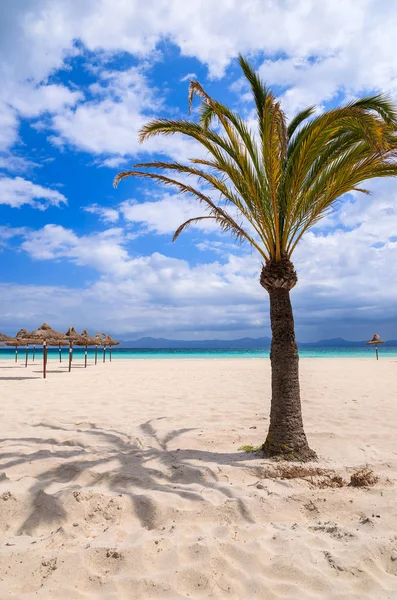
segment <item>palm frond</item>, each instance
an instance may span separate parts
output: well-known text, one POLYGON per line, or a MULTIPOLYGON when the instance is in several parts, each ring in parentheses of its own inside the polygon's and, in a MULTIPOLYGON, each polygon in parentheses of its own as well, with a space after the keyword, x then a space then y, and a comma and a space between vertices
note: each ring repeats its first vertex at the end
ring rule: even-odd
POLYGON ((315 106, 311 106, 303 110, 296 115, 292 120, 288 126, 287 132, 288 134, 288 138, 290 139, 301 124, 311 116, 315 113, 315 106))
POLYGON ((175 242, 181 233, 190 226, 204 220, 211 220, 216 222, 222 232, 231 234, 232 237, 237 241, 241 243, 246 240, 246 234, 244 230, 235 225, 232 225, 228 220, 223 218, 219 216, 201 216, 189 219, 180 225, 173 235, 172 241, 175 242))
POLYGON ((268 255, 265 252, 248 232, 243 229, 223 207, 216 205, 214 201, 208 196, 199 190, 181 182, 159 173, 149 172, 138 170, 132 170, 119 173, 115 179, 114 184, 115 188, 121 180, 129 177, 146 178, 151 179, 176 188, 183 194, 189 194, 193 196, 198 200, 203 203, 213 219, 219 219, 228 224, 230 231, 238 232, 239 237, 243 238, 256 248, 263 258, 268 259, 268 255))

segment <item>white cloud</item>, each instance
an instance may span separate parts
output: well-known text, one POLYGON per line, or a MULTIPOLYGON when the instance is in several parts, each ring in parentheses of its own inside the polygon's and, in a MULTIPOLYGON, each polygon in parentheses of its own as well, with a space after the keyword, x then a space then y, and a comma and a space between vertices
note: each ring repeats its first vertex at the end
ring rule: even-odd
POLYGON ((74 232, 59 225, 48 224, 40 230, 29 232, 21 246, 34 260, 66 260, 80 266, 88 266, 94 268, 100 273, 111 273, 115 276, 120 277, 128 275, 130 262, 128 253, 123 246, 127 239, 120 228, 112 228, 105 231, 79 237, 74 232))
POLYGON ((72 91, 64 85, 52 84, 50 85, 42 85, 34 87, 27 85, 19 86, 15 89, 11 88, 8 92, 8 97, 12 99, 12 105, 23 117, 36 117, 45 112, 54 113, 62 111, 69 106, 73 106, 84 97, 80 91, 72 91))
POLYGON ((0 249, 8 248, 9 243, 12 239, 17 237, 24 236, 28 230, 24 227, 14 228, 2 225, 0 228, 0 249))
MULTIPOLYGON (((102 72, 98 82, 90 88, 95 98, 71 110, 81 98, 78 92, 47 81, 48 76, 65 64, 65 60, 82 50, 74 42, 79 39, 88 50, 105 57, 121 51, 129 52, 141 58, 151 57, 159 41, 167 39, 179 46, 183 55, 195 57, 209 66, 211 74, 220 76, 236 53, 264 53, 272 57, 282 54, 286 58, 265 62, 261 70, 269 82, 293 87, 285 94, 285 106, 289 112, 311 102, 322 103, 341 90, 348 95, 360 93, 366 89, 382 89, 397 94, 397 70, 392 51, 397 18, 393 5, 385 0, 351 0, 346 2, 303 0, 280 2, 249 0, 242 5, 236 0, 221 0, 215 4, 210 0, 203 0, 200 9, 181 0, 149 0, 143 4, 137 1, 115 3, 109 0, 96 3, 91 0, 22 0, 18 3, 9 3, 3 13, 3 34, 0 45, 4 59, 0 64, 0 72, 7 91, 3 113, 2 143, 10 146, 17 138, 16 109, 26 116, 48 111, 56 114, 53 124, 58 136, 64 141, 95 154, 135 155, 139 150, 136 133, 150 111, 159 108, 149 87, 135 68, 119 74, 102 72)), ((190 156, 185 143, 175 138, 147 145, 147 151, 159 150, 173 156, 190 156)), ((194 75, 189 72, 182 80, 194 75)))
POLYGON ((150 87, 144 72, 140 69, 134 67, 126 71, 101 71, 98 82, 92 85, 90 90, 95 99, 55 115, 52 121, 52 126, 56 133, 52 140, 59 144, 69 144, 77 148, 96 154, 116 154, 103 163, 111 168, 123 164, 125 155, 134 156, 143 153, 163 153, 180 160, 193 155, 202 156, 203 152, 201 147, 189 139, 176 135, 169 137, 152 139, 141 146, 138 140, 139 129, 153 116, 163 110, 163 98, 150 87))
POLYGON ((24 205, 28 205, 41 210, 45 210, 49 205, 59 206, 62 204, 67 204, 67 200, 63 194, 55 190, 43 187, 25 179, 20 177, 13 178, 0 176, 0 204, 7 204, 14 208, 18 208, 24 205))
POLYGON ((41 165, 25 158, 10 154, 5 155, 0 157, 0 169, 13 173, 18 172, 25 172, 30 170, 34 168, 40 167, 41 165))
POLYGON ((192 73, 187 73, 186 75, 181 78, 180 79, 181 82, 189 81, 197 79, 197 77, 196 73, 190 72, 192 73))
POLYGON ((204 241, 196 243, 195 247, 204 252, 210 252, 224 256, 228 256, 232 252, 236 252, 236 243, 229 243, 221 241, 204 239, 204 241))
POLYGON ((0 151, 5 151, 15 143, 18 139, 18 119, 15 110, 8 105, 0 103, 0 151))
POLYGON ((397 98, 397 71, 396 64, 389 50, 393 43, 392 36, 397 24, 397 14, 390 4, 382 6, 382 15, 377 11, 375 3, 363 3, 362 10, 358 10, 356 17, 344 25, 345 37, 341 39, 328 51, 320 48, 314 57, 298 48, 288 57, 276 60, 266 59, 259 70, 262 77, 271 85, 288 86, 283 98, 283 106, 290 113, 312 104, 321 104, 341 94, 348 100, 366 92, 379 91, 386 92, 397 98))
MULTIPOLYGON (((66 60, 83 51, 74 41, 79 41, 97 57, 110 58, 113 53, 128 52, 142 59, 151 59, 158 43, 165 38, 176 44, 184 56, 192 56, 209 66, 211 75, 220 76, 237 53, 264 53, 269 57, 260 69, 268 82, 290 87, 284 96, 284 105, 289 113, 309 103, 323 103, 341 91, 349 97, 370 89, 384 90, 397 95, 397 68, 392 51, 397 20, 393 4, 384 0, 350 0, 345 2, 305 0, 278 2, 247 0, 243 6, 236 0, 202 1, 200 9, 181 0, 149 0, 143 4, 137 1, 115 3, 111 0, 96 3, 92 0, 22 0, 17 3, 8 3, 3 12, 3 33, 0 43, 0 74, 4 83, 0 96, 0 147, 10 147, 18 138, 18 116, 35 117, 48 111, 55 116, 52 122, 56 135, 52 139, 59 144, 66 143, 95 154, 113 154, 121 160, 127 155, 157 151, 173 157, 186 158, 192 155, 192 145, 179 138, 153 140, 142 148, 137 143, 137 131, 152 113, 158 114, 164 95, 151 90, 142 73, 136 67, 117 73, 97 68, 93 70, 99 80, 90 87, 93 98, 83 103, 81 91, 73 91, 64 85, 49 82, 47 77, 65 65, 66 60), (281 54, 284 58, 272 60, 281 54)), ((182 80, 192 77, 195 73, 188 73, 182 80)))
MULTIPOLYGON (((191 218, 202 216, 206 214, 202 206, 195 200, 182 195, 181 196, 168 194, 164 194, 160 200, 148 202, 137 202, 133 200, 128 200, 122 203, 119 208, 126 221, 143 224, 147 231, 159 234, 167 234, 172 235, 179 226, 185 221, 191 218)), ((207 220, 203 222, 195 224, 193 227, 204 230, 216 230, 217 226, 207 220)))
POLYGON ((101 166, 107 167, 110 168, 118 168, 126 165, 128 161, 128 159, 119 156, 115 156, 106 159, 102 161, 101 166))
POLYGON ((118 210, 107 207, 101 206, 97 204, 94 204, 89 206, 83 207, 84 211, 89 213, 98 215, 101 220, 106 223, 116 223, 119 219, 119 214, 118 210))

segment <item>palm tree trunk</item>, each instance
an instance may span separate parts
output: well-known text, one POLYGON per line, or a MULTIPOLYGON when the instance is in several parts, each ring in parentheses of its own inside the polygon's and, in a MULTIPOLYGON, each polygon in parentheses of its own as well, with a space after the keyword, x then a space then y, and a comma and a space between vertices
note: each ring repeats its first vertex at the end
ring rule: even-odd
POLYGON ((262 448, 266 456, 280 456, 285 459, 306 461, 316 459, 316 454, 309 447, 303 426, 300 395, 299 376, 299 359, 297 346, 295 338, 294 321, 290 296, 290 290, 298 281, 292 264, 287 258, 277 262, 270 261, 262 270, 261 283, 269 293, 270 301, 270 312, 272 335, 271 351, 270 355, 272 380, 271 385, 272 393, 269 431, 262 448))

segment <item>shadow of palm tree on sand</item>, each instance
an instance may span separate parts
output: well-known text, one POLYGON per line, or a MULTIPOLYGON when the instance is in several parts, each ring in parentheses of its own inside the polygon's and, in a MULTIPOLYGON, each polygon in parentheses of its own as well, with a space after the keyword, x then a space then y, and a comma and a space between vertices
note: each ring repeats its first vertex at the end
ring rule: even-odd
POLYGON ((243 452, 224 453, 205 451, 198 449, 169 449, 170 442, 194 429, 184 428, 170 431, 160 436, 153 423, 166 417, 153 420, 144 422, 140 426, 144 441, 139 437, 133 437, 123 432, 98 426, 94 423, 79 423, 72 427, 67 427, 56 424, 38 423, 35 427, 70 433, 71 439, 62 440, 57 437, 33 437, 0 439, 0 444, 5 444, 6 452, 1 454, 0 469, 4 471, 20 464, 55 458, 62 460, 61 464, 35 475, 33 484, 29 490, 33 497, 31 513, 20 528, 20 533, 27 531, 41 522, 53 521, 60 524, 67 516, 58 494, 50 494, 45 491, 55 482, 66 484, 64 488, 77 492, 83 489, 93 490, 97 486, 104 487, 115 493, 127 496, 131 500, 133 510, 143 527, 150 529, 156 528, 157 518, 156 494, 176 495, 185 500, 203 505, 210 502, 203 497, 203 492, 211 490, 220 494, 227 500, 234 502, 241 518, 248 522, 254 522, 242 499, 235 495, 226 475, 222 472, 221 465, 238 467, 241 461, 247 462, 251 458, 243 452), (12 448, 21 445, 34 446, 36 451, 22 455, 17 449, 13 453, 12 448), (78 439, 79 433, 92 439, 92 444, 84 443, 78 439), (89 475, 89 483, 81 484, 81 475, 89 475), (36 449, 50 444, 51 449, 36 449))

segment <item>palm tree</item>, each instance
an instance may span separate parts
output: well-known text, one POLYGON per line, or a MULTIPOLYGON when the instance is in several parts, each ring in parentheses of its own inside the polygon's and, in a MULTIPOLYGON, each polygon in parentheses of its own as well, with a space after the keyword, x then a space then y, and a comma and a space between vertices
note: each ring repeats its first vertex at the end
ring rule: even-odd
POLYGON ((182 134, 199 142, 207 152, 206 158, 192 158, 187 165, 176 162, 150 162, 134 165, 134 170, 118 173, 114 183, 131 176, 149 178, 197 198, 205 206, 207 214, 185 221, 175 232, 173 241, 190 225, 206 220, 212 220, 239 241, 247 241, 263 259, 260 283, 269 294, 272 337, 271 349, 272 391, 269 431, 262 448, 266 456, 280 456, 287 459, 310 460, 317 456, 309 447, 303 426, 300 397, 298 357, 290 292, 298 280, 291 257, 302 236, 323 217, 342 195, 354 191, 369 193, 360 186, 364 180, 397 175, 396 146, 397 112, 391 101, 384 94, 366 97, 315 116, 314 106, 301 111, 288 124, 277 100, 248 62, 240 55, 239 63, 251 89, 256 110, 255 131, 234 111, 209 96, 197 81, 191 81, 189 91, 189 106, 196 94, 201 101, 198 123, 187 120, 154 119, 144 126, 140 133, 140 142, 157 135, 182 134), (197 186, 172 178, 174 172, 184 176, 195 176, 197 186))

